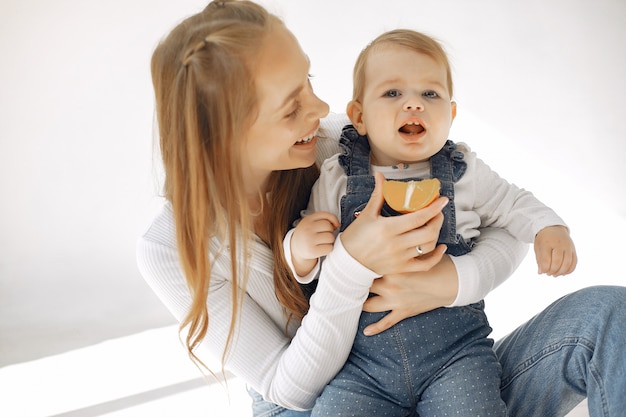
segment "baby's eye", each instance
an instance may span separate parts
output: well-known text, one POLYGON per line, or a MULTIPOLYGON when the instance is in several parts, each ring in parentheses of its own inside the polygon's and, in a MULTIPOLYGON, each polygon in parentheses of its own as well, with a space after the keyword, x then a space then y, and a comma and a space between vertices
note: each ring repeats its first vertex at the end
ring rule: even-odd
POLYGON ((430 90, 429 91, 425 91, 423 94, 424 97, 429 98, 436 98, 440 96, 434 91, 430 90))
POLYGON ((389 90, 384 93, 385 98, 386 97, 398 97, 401 95, 400 91, 396 90, 389 90))

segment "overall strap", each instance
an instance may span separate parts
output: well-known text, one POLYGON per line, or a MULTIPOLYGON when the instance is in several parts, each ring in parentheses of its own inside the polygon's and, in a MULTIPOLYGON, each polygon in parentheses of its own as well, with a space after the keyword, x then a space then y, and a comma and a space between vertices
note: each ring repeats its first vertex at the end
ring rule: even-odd
POLYGON ((461 235, 456 232, 456 212, 454 200, 455 196, 454 184, 465 174, 467 168, 467 164, 464 160, 464 155, 461 151, 457 150, 457 146, 453 141, 448 140, 439 152, 430 158, 431 166, 431 177, 439 179, 441 184, 440 191, 440 196, 445 196, 449 199, 449 203, 444 207, 443 212, 445 219, 440 232, 438 243, 444 243, 448 245, 447 253, 454 256, 459 256, 471 251, 471 244, 467 244, 461 235))
POLYGON ((341 208, 341 226, 340 231, 343 231, 351 223, 366 204, 375 186, 375 180, 370 170, 370 145, 367 137, 360 135, 352 125, 347 125, 343 128, 339 143, 342 153, 337 160, 346 174, 347 178, 346 193, 342 196, 340 204, 341 208))
POLYGON ((367 137, 359 134, 353 125, 346 125, 343 129, 339 141, 339 145, 342 152, 338 159, 348 178, 355 175, 371 175, 370 170, 370 145, 367 137))

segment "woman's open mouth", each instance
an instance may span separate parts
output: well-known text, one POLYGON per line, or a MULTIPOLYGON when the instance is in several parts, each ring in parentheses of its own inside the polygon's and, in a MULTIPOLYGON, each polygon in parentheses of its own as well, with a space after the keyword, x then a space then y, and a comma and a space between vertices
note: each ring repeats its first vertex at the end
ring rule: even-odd
POLYGON ((298 145, 306 144, 311 142, 315 136, 315 133, 313 133, 313 134, 309 136, 298 140, 295 144, 298 145))
POLYGON ((295 143, 296 146, 301 145, 305 145, 311 143, 315 138, 317 134, 319 125, 315 129, 311 131, 308 135, 297 140, 295 143))

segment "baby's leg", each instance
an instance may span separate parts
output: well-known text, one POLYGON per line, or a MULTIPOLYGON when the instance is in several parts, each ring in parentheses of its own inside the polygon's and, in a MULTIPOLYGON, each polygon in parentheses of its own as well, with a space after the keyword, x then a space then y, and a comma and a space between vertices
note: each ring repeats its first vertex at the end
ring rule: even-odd
POLYGON ((364 336, 362 332, 366 326, 379 320, 385 313, 369 313, 364 312, 361 316, 355 342, 346 364, 325 389, 317 400, 311 416, 316 417, 326 416, 341 417, 355 416, 364 417, 370 416, 383 417, 403 417, 411 415, 412 393, 406 367, 406 362, 400 350, 398 326, 377 335, 369 337, 364 336))
POLYGON ((320 397, 317 400, 310 417, 352 417, 354 416, 399 417, 409 416, 410 414, 407 410, 388 398, 381 396, 379 392, 373 389, 366 379, 360 381, 351 374, 342 371, 324 390, 320 397))
POLYGON ((500 381, 501 367, 492 348, 492 340, 483 338, 475 341, 461 350, 449 364, 442 368, 423 391, 416 410, 420 417, 449 416, 479 416, 502 417, 507 416, 506 406, 500 395, 500 381))

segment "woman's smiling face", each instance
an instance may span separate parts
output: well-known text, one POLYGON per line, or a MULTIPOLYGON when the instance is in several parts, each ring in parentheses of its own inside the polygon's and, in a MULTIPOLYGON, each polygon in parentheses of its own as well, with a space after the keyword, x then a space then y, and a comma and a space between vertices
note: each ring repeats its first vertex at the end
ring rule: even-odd
POLYGON ((252 63, 251 69, 255 75, 255 83, 257 92, 258 114, 243 140, 243 163, 244 173, 260 187, 272 171, 307 167, 315 163, 316 151, 316 134, 320 120, 328 114, 330 108, 314 94, 309 79, 310 62, 292 33, 281 24, 276 24, 263 41, 255 62, 252 63))

